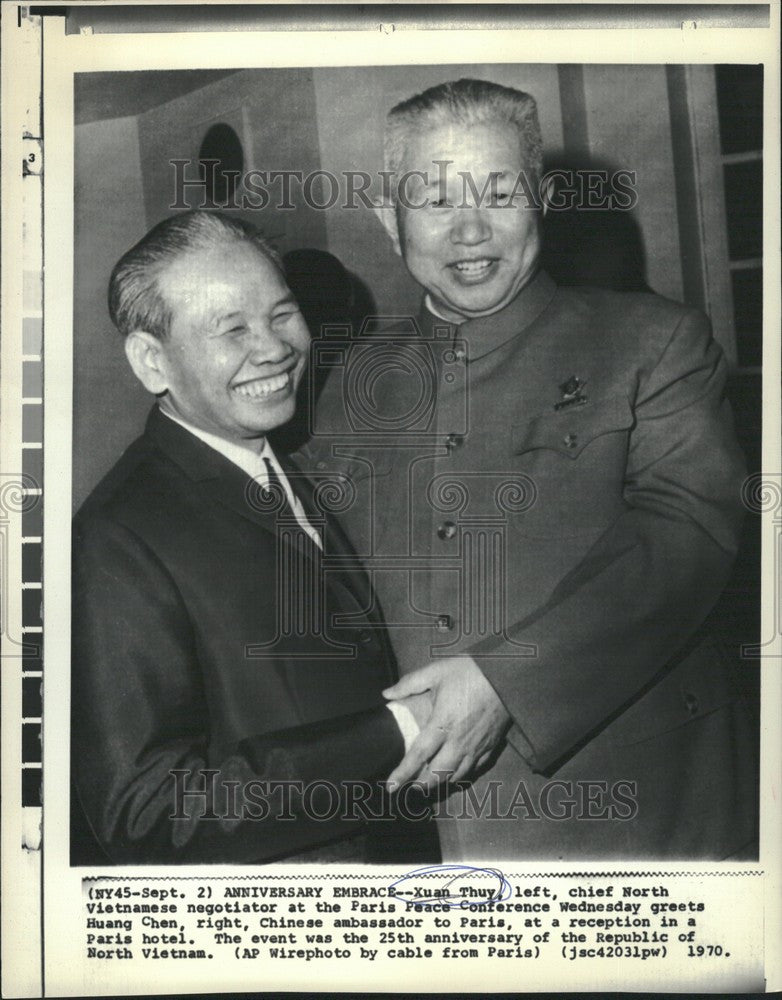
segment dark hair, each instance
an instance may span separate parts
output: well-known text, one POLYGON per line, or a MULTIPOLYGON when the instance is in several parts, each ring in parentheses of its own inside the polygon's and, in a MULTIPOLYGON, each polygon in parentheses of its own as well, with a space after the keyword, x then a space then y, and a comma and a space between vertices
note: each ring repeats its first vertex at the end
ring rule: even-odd
POLYGON ((108 306, 112 321, 123 336, 138 330, 149 332, 162 341, 168 336, 172 319, 170 309, 159 288, 158 279, 164 269, 182 254, 195 249, 208 248, 233 241, 246 242, 255 247, 261 255, 282 272, 282 265, 279 255, 253 226, 216 211, 194 210, 176 215, 157 224, 144 237, 122 256, 114 268, 109 281, 108 306))

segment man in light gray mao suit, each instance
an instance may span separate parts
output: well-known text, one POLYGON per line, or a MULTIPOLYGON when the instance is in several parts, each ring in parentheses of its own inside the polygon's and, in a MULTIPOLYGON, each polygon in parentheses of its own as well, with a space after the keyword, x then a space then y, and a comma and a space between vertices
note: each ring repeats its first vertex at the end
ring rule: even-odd
MULTIPOLYGON (((542 178, 541 140, 535 103, 528 94, 482 81, 462 80, 433 88, 395 107, 388 116, 385 166, 404 187, 378 211, 395 248, 426 293, 414 332, 398 330, 397 356, 411 359, 375 379, 364 426, 355 419, 357 369, 380 344, 358 339, 325 387, 305 461, 351 479, 357 499, 341 516, 372 575, 403 676, 386 694, 393 698, 429 690, 435 709, 392 781, 423 780, 442 797, 440 830, 444 859, 705 858, 751 856, 756 848, 755 733, 707 618, 726 583, 740 537, 743 464, 724 391, 727 366, 704 314, 654 295, 558 287, 540 268, 542 213, 527 197, 542 178), (426 352, 431 396, 421 405, 421 383, 410 375, 426 352), (424 412, 425 419, 406 429, 395 418, 424 412)), ((386 328, 381 339, 386 355, 395 335, 386 328)))

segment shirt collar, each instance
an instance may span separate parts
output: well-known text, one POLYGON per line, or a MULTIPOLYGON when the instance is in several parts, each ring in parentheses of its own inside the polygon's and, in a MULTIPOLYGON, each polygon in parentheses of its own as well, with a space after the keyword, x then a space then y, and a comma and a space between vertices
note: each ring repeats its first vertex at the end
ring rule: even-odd
POLYGON ((279 465, 266 437, 260 453, 247 446, 238 444, 203 430, 193 425, 179 416, 159 407, 160 412, 167 418, 178 424, 207 445, 244 471, 250 478, 266 477, 266 468, 263 462, 263 458, 269 458, 279 475, 279 465))
MULTIPOLYGON (((491 315, 465 321, 458 325, 450 323, 454 335, 467 343, 468 359, 475 360, 493 351, 528 328, 540 316, 550 303, 556 290, 556 285, 546 272, 540 270, 506 307, 491 315)), ((423 328, 427 329, 433 325, 441 325, 448 322, 437 316, 427 293, 422 311, 423 328)))

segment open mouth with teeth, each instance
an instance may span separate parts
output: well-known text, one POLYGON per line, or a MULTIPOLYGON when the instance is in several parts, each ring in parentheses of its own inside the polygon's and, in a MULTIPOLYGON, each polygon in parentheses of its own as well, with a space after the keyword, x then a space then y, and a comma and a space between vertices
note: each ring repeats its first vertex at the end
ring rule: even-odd
POLYGON ((264 400, 279 394, 284 394, 292 388, 292 371, 287 371, 270 377, 263 377, 241 383, 233 387, 233 391, 242 397, 251 400, 264 400))
POLYGON ((493 274, 498 264, 498 259, 486 257, 474 259, 457 261, 448 265, 452 272, 456 275, 458 280, 464 283, 476 283, 484 280, 493 274))

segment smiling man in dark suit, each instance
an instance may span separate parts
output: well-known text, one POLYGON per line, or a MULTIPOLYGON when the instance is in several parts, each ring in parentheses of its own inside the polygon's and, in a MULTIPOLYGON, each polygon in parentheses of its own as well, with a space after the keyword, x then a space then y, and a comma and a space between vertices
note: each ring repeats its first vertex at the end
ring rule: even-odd
POLYGON ((89 497, 74 521, 72 704, 74 801, 108 858, 122 862, 255 862, 294 857, 310 860, 387 860, 396 857, 437 860, 424 823, 366 819, 382 813, 381 781, 401 759, 416 717, 428 714, 425 699, 415 698, 389 713, 380 691, 395 679, 394 662, 366 579, 357 567, 346 539, 316 502, 312 487, 291 464, 277 459, 265 433, 291 418, 310 338, 275 254, 250 227, 215 213, 191 212, 160 223, 121 259, 112 273, 109 296, 112 319, 125 338, 126 355, 136 376, 158 400, 140 437, 89 497))

